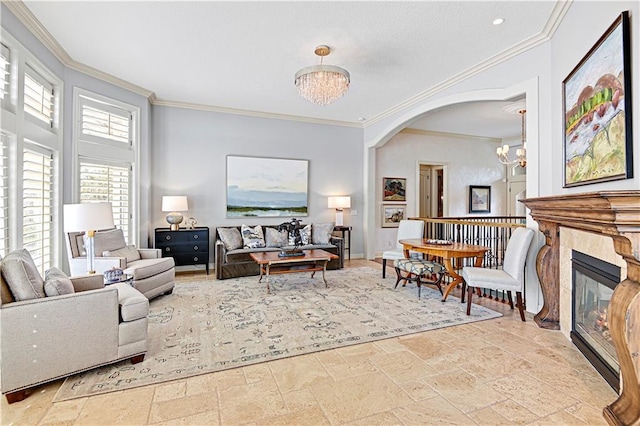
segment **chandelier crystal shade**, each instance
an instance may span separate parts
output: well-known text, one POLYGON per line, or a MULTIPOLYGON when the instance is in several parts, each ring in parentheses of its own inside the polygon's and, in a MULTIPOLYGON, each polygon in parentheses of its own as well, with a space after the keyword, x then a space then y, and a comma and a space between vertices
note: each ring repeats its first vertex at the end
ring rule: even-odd
POLYGON ((318 46, 315 50, 315 54, 321 57, 321 64, 304 68, 299 71, 295 74, 295 83, 299 95, 313 103, 320 105, 328 105, 346 94, 349 88, 350 80, 350 75, 348 71, 340 67, 322 64, 322 58, 330 53, 330 48, 327 46, 318 46))

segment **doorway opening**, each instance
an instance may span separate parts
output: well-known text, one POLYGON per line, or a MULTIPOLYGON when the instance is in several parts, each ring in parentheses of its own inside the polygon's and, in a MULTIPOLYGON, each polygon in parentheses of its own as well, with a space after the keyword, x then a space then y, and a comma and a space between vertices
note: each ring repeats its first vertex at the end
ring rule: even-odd
POLYGON ((426 164, 420 163, 418 172, 419 176, 418 183, 418 209, 419 217, 427 218, 438 217, 444 217, 445 211, 445 165, 426 164))

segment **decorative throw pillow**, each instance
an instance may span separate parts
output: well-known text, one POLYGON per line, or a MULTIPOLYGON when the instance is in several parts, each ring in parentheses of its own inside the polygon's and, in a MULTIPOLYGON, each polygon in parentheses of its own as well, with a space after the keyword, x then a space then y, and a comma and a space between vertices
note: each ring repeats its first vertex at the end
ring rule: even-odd
POLYGON ((330 241, 334 227, 334 222, 330 222, 326 223, 322 223, 312 224, 312 243, 320 245, 326 245, 330 244, 330 241))
POLYGON ((139 252, 134 245, 130 245, 123 248, 116 250, 108 251, 104 251, 101 256, 108 257, 125 257, 127 262, 128 263, 142 259, 139 252))
POLYGON ((75 292, 71 279, 62 271, 55 267, 53 267, 45 272, 44 291, 47 297, 76 293, 75 292))
POLYGON ((275 247, 279 248, 287 245, 288 241, 288 236, 287 231, 283 230, 284 231, 279 231, 275 228, 265 227, 265 237, 266 247, 275 247))
POLYGON ((249 248, 247 249, 256 248, 260 248, 265 247, 265 242, 261 225, 258 225, 252 228, 244 224, 241 226, 241 230, 244 248, 249 248))
POLYGON ((16 301, 27 300, 45 297, 44 287, 44 283, 29 252, 25 249, 20 249, 9 253, 4 259, 2 263, 2 275, 16 301))
POLYGON ((220 238, 225 246, 226 250, 233 250, 243 247, 243 242, 242 237, 238 229, 234 227, 229 228, 217 228, 217 232, 220 238))
MULTIPOLYGON (((309 224, 299 230, 301 239, 301 245, 309 245, 311 240, 311 224, 309 224)), ((293 246, 295 245, 295 237, 291 234, 289 234, 288 243, 288 245, 293 246)))

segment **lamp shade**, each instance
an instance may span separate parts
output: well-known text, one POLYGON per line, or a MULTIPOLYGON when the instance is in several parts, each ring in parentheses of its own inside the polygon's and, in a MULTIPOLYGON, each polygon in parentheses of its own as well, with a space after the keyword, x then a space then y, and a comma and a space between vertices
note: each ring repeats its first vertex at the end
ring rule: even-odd
POLYGON ((330 196, 332 197, 328 197, 328 208, 333 208, 337 209, 350 208, 351 206, 351 201, 350 196, 330 196))
POLYGON ((111 203, 82 203, 78 204, 68 204, 63 206, 64 220, 64 232, 80 232, 114 228, 113 212, 111 203))
POLYGON ((187 196, 163 196, 162 201, 162 212, 175 212, 188 211, 188 205, 187 196))

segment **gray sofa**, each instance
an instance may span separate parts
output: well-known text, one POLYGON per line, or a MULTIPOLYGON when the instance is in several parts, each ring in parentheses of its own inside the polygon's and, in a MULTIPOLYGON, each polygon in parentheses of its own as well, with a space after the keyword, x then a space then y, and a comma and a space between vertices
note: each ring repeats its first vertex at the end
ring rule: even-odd
MULTIPOLYGON (((215 258, 216 279, 225 279, 246 276, 252 276, 259 275, 260 271, 257 263, 251 259, 250 253, 262 251, 279 251, 282 249, 277 247, 247 248, 242 247, 228 250, 220 235, 220 229, 236 228, 240 233, 241 229, 240 225, 233 227, 216 227, 215 258)), ((331 260, 326 266, 330 270, 344 268, 344 242, 342 238, 334 236, 330 237, 329 244, 310 244, 301 246, 302 249, 321 249, 338 256, 338 259, 331 260)), ((266 228, 276 228, 276 226, 262 225, 263 235, 266 235, 266 228)), ((290 246, 284 246, 284 248, 293 248, 290 246)))

